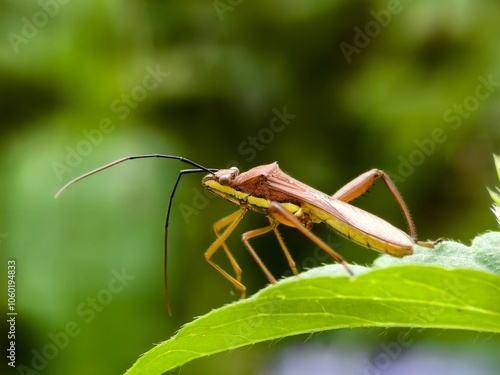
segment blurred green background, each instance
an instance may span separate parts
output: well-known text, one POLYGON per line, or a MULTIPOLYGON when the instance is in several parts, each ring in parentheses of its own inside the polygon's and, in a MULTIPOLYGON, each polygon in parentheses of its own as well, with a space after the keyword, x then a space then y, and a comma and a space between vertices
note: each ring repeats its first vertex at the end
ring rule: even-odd
MULTIPOLYGON (((163 226, 169 195, 179 170, 187 166, 175 161, 155 160, 132 161, 82 181, 54 200, 55 191, 75 176, 125 155, 163 153, 185 156, 208 167, 220 168, 236 164, 242 170, 274 161, 294 177, 329 194, 364 171, 377 166, 391 174, 412 212, 421 239, 451 238, 468 244, 476 234, 497 228, 486 187, 496 185, 492 153, 500 151, 500 38, 498 1, 227 1, 11 1, 0 1, 1 210, 0 224, 2 269, 9 258, 17 261, 17 364, 42 374, 122 374, 137 357, 193 319, 236 299, 228 283, 204 260, 203 253, 213 240, 212 223, 237 208, 222 200, 205 197, 200 185, 201 174, 184 176, 174 201, 170 226, 169 283, 173 317, 167 316, 162 287, 163 226)), ((181 374, 293 374, 347 374, 402 373, 406 366, 425 369, 454 364, 454 373, 498 374, 500 338, 475 332, 399 329, 375 330, 338 330, 266 343, 198 360, 183 366, 181 374), (387 347, 407 331, 412 343, 384 364, 387 347)), ((229 243, 244 271, 243 279, 251 295, 267 284, 266 280, 239 240, 241 232, 266 224, 265 218, 249 213, 229 243)), ((356 204, 405 229, 401 212, 382 183, 356 204)), ((314 246, 294 230, 281 230, 301 269, 332 260, 314 257, 314 246)), ((329 241, 351 263, 370 264, 377 254, 339 238, 320 226, 314 231, 329 241)), ((270 235, 252 241, 276 277, 290 272, 274 238, 270 235)), ((2 323, 2 343, 7 342, 6 326, 2 323)), ((222 255, 214 259, 228 267, 222 255)))

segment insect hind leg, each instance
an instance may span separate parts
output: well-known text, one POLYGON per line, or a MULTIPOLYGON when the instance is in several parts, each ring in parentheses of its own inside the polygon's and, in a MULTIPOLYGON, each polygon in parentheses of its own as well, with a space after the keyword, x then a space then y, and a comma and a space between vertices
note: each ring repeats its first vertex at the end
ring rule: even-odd
POLYGON ((377 169, 372 169, 364 173, 354 179, 345 185, 334 194, 333 193, 332 198, 340 200, 347 203, 355 199, 369 190, 374 183, 376 179, 381 178, 388 188, 402 210, 408 225, 411 237, 415 242, 417 238, 415 227, 408 208, 402 197, 391 179, 384 171, 377 169))
POLYGON ((337 253, 323 241, 309 230, 292 214, 282 206, 278 202, 272 201, 269 207, 269 212, 272 217, 279 221, 283 220, 293 224, 294 227, 300 231, 307 237, 327 253, 344 267, 345 269, 351 276, 354 275, 352 271, 342 257, 337 253))

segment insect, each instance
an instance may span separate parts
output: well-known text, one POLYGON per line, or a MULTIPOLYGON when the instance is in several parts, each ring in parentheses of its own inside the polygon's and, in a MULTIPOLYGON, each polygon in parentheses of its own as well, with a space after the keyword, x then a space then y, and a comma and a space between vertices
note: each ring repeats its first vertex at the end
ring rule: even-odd
POLYGON ((167 248, 168 226, 173 197, 182 175, 193 173, 207 173, 202 180, 202 185, 211 192, 240 207, 237 211, 217 221, 213 226, 216 239, 205 252, 205 259, 240 292, 240 298, 246 298, 246 288, 242 282, 242 270, 226 244, 227 239, 249 210, 265 215, 269 221, 269 225, 242 233, 242 241, 270 282, 274 285, 277 281, 262 261, 250 243, 250 239, 273 231, 293 273, 298 274, 296 265, 277 228, 279 224, 296 228, 343 266, 348 274, 353 274, 344 259, 322 240, 310 231, 314 223, 324 223, 341 235, 365 247, 398 257, 412 254, 415 243, 429 248, 434 247, 435 243, 418 241, 415 228, 407 206, 389 176, 381 170, 373 169, 358 176, 331 196, 315 189, 291 177, 282 171, 276 162, 255 167, 241 174, 236 166, 226 169, 207 168, 188 159, 176 155, 149 154, 125 157, 100 167, 76 178, 65 185, 57 192, 56 198, 68 187, 81 179, 128 160, 148 158, 160 158, 175 159, 195 167, 180 171, 170 196, 165 225, 164 264, 164 284, 167 307, 170 314, 167 286, 167 248), (409 228, 409 234, 395 227, 386 221, 348 203, 366 192, 378 178, 382 179, 402 210, 409 228), (213 255, 222 247, 236 276, 231 275, 212 260, 213 255))

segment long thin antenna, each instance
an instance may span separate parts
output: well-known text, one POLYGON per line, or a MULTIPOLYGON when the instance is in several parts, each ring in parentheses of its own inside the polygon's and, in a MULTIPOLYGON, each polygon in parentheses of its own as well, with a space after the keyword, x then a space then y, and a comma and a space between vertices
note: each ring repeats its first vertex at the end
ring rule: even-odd
POLYGON ((164 259, 163 263, 164 283, 164 290, 166 305, 169 315, 171 315, 171 311, 168 294, 167 273, 167 263, 168 241, 168 226, 170 214, 173 198, 182 175, 185 174, 206 172, 212 174, 219 169, 207 168, 197 163, 183 157, 173 155, 157 154, 147 154, 143 155, 137 155, 125 157, 117 160, 90 171, 72 180, 66 184, 55 194, 55 198, 57 198, 71 185, 89 176, 116 165, 129 160, 149 158, 159 158, 174 159, 193 166, 197 169, 191 169, 181 170, 174 185, 169 201, 165 223, 164 244, 164 259))
POLYGON ((205 168, 203 169, 188 169, 180 171, 171 193, 168 206, 167 213, 165 221, 164 242, 164 262, 163 266, 164 270, 164 291, 167 308, 169 315, 171 315, 171 309, 169 301, 168 293, 167 272, 167 263, 168 255, 167 257, 168 247, 168 227, 173 198, 175 194, 176 190, 181 178, 185 174, 205 172, 208 170, 211 174, 218 169, 205 168))
POLYGON ((125 157, 117 160, 88 172, 72 180, 66 184, 55 194, 55 198, 57 198, 70 186, 78 181, 83 179, 89 176, 111 167, 126 161, 130 160, 148 158, 160 158, 175 159, 198 168, 205 172, 212 173, 218 169, 212 169, 206 168, 201 165, 183 157, 173 155, 157 154, 147 154, 143 155, 137 155, 125 157))

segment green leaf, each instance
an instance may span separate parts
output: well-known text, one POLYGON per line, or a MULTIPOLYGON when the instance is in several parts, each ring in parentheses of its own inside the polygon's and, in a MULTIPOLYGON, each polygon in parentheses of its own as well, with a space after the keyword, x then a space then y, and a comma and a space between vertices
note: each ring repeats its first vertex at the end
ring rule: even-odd
POLYGON ((496 168, 499 181, 500 181, 500 155, 493 155, 494 159, 495 166, 496 168))
MULTIPOLYGON (((500 188, 496 186, 496 191, 492 189, 488 188, 487 189, 490 195, 495 203, 493 204, 492 209, 493 212, 496 217, 499 224, 500 226, 500 188)), ((500 155, 493 155, 496 169, 497 171, 499 182, 500 180, 500 155)))
POLYGON ((492 273, 500 275, 500 232, 488 232, 475 238, 470 247, 457 242, 445 241, 434 248, 430 249, 418 246, 414 246, 414 254, 403 258, 396 258, 388 255, 384 255, 378 258, 374 263, 374 267, 386 267, 391 265, 414 264, 437 265, 445 267, 462 268, 473 269, 492 273))
POLYGON ((263 341, 304 333, 340 328, 367 327, 412 327, 461 329, 494 332, 500 332, 500 232, 490 232, 476 238, 470 247, 457 243, 446 241, 431 249, 416 246, 414 255, 399 259, 384 255, 377 260, 372 270, 359 266, 351 266, 356 275, 349 278, 338 264, 316 268, 268 287, 248 299, 236 302, 213 311, 184 326, 175 336, 155 347, 140 358, 126 374, 132 375, 143 374, 161 374, 194 359, 263 341))

